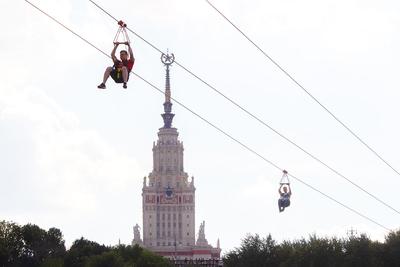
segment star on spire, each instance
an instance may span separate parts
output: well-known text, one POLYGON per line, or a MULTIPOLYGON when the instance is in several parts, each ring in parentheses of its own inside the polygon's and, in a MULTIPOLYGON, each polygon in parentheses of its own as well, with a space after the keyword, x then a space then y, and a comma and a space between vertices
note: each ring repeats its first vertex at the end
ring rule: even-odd
POLYGON ((161 116, 163 117, 164 123, 164 127, 162 128, 171 128, 172 122, 174 115, 175 114, 171 113, 172 109, 171 97, 170 82, 169 70, 169 66, 174 62, 175 58, 173 53, 169 54, 169 53, 165 54, 163 53, 161 57, 162 64, 163 63, 166 67, 166 72, 165 93, 165 101, 163 105, 164 105, 164 112, 161 116))

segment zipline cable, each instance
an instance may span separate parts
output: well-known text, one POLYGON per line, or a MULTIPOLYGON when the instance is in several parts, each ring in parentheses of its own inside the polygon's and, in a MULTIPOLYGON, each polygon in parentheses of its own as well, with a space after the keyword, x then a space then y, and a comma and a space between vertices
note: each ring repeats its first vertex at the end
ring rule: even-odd
MULTIPOLYGON (((203 117, 186 106, 182 103, 175 99, 176 98, 170 97, 173 101, 200 119, 204 122, 224 135, 261 159, 274 167, 279 170, 283 172, 283 169, 254 150, 231 135, 220 128, 203 117)), ((358 211, 343 203, 330 196, 316 188, 305 182, 299 178, 291 174, 288 175, 304 185, 317 192, 334 202, 363 218, 375 224, 388 231, 392 230, 381 224, 358 211)), ((111 57, 106 53, 81 36, 70 29, 62 23, 29 1, 25 0, 29 4, 64 28, 66 29, 97 50, 109 58, 111 57)), ((165 93, 164 91, 151 83, 139 75, 132 71, 130 72, 159 92, 164 95, 165 93)))
MULTIPOLYGON (((269 125, 264 121, 230 98, 213 86, 181 64, 175 59, 175 64, 176 64, 207 86, 213 90, 251 117, 266 127, 297 148, 327 168, 331 171, 351 184, 388 208, 400 215, 400 211, 395 208, 368 191, 326 163, 318 158, 290 139, 282 134, 278 131, 269 125)), ((126 29, 132 33, 147 44, 160 53, 163 54, 164 52, 155 46, 140 35, 128 27, 126 29)), ((88 0, 93 4, 114 20, 118 22, 119 20, 112 15, 92 0, 88 0)))
POLYGON ((377 152, 370 146, 357 134, 352 130, 334 114, 314 96, 301 84, 278 63, 270 56, 259 46, 253 41, 240 29, 229 19, 218 9, 208 0, 204 0, 216 11, 230 24, 243 36, 254 46, 268 59, 280 70, 291 80, 299 87, 310 97, 321 107, 335 120, 341 125, 354 137, 360 142, 371 152, 390 168, 398 175, 400 176, 400 172, 396 169, 377 152))

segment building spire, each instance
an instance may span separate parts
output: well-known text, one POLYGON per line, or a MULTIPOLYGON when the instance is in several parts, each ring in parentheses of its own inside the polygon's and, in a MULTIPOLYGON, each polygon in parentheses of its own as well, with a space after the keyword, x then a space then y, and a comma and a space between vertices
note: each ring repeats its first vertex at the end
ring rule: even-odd
POLYGON ((168 54, 170 53, 165 54, 163 53, 161 57, 162 64, 163 63, 166 67, 166 72, 165 93, 165 101, 163 105, 164 105, 164 112, 161 116, 163 117, 164 124, 163 128, 171 128, 171 126, 174 115, 175 114, 171 113, 172 107, 171 99, 170 80, 169 71, 169 67, 174 61, 174 54, 168 54))

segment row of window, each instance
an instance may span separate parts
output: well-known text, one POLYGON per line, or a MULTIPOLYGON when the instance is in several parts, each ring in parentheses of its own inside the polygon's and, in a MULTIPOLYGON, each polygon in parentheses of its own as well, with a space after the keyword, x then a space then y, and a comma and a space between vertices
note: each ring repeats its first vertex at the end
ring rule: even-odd
MULTIPOLYGON (((168 172, 169 171, 178 171, 178 167, 176 166, 166 166, 164 169, 164 166, 160 165, 158 169, 159 172, 165 171, 164 170, 168 172)), ((179 169, 181 171, 183 171, 183 166, 181 165, 179 169)), ((160 185, 162 184, 158 184, 158 187, 162 186, 160 185)))
MULTIPOLYGON (((182 150, 178 148, 176 149, 172 150, 174 151, 168 150, 167 149, 166 153, 177 153, 182 150)), ((164 153, 165 149, 159 149, 159 153, 162 154, 164 153)), ((167 142, 168 144, 168 141, 167 142)))
MULTIPOLYGON (((157 246, 173 246, 178 245, 174 242, 157 242, 157 246)), ((187 246, 190 246, 190 244, 191 243, 187 242, 187 246)), ((179 242, 180 247, 182 244, 182 242, 179 242)), ((154 244, 150 243, 150 247, 151 246, 154 244)))
MULTIPOLYGON (((177 217, 179 218, 177 219, 181 220, 182 218, 182 214, 180 213, 178 213, 178 216, 177 215, 176 217, 176 213, 172 213, 172 216, 171 216, 171 213, 162 213, 160 217, 160 213, 157 213, 156 216, 157 221, 161 220, 159 219, 165 220, 166 217, 168 219, 166 220, 171 220, 171 217, 174 219, 172 220, 176 220, 177 217)), ((188 214, 187 213, 186 218, 188 218, 191 216, 188 214)), ((149 219, 153 218, 152 217, 152 215, 149 215, 149 219)))
MULTIPOLYGON (((178 224, 176 222, 173 222, 172 224, 169 221, 167 224, 163 222, 162 223, 158 222, 157 223, 157 228, 160 228, 160 226, 163 228, 165 228, 166 225, 168 228, 171 228, 171 224, 173 226, 173 228, 177 228, 175 227, 178 225, 178 228, 182 228, 182 224, 180 221, 178 224)), ((189 227, 189 223, 185 226, 189 227)), ((148 225, 151 227, 152 227, 152 224, 148 225)))
POLYGON ((179 207, 173 206, 174 207, 168 206, 163 206, 149 205, 145 205, 144 209, 147 211, 155 210, 160 211, 174 211, 172 212, 181 211, 192 211, 194 210, 194 206, 177 206, 179 207))
MULTIPOLYGON (((170 231, 164 232, 166 231, 159 232, 161 231, 157 231, 157 238, 174 237, 182 238, 182 232, 180 231, 177 236, 176 232, 173 232, 173 236, 172 233, 170 231), (166 234, 167 232, 167 236, 166 234)), ((152 236, 152 232, 150 232, 149 235, 152 236)), ((186 235, 189 236, 189 232, 187 232, 186 235)))
MULTIPOLYGON (((172 158, 170 157, 167 157, 165 161, 166 162, 172 162, 172 158)), ((159 161, 161 164, 164 163, 164 158, 162 157, 158 159, 160 160, 159 161)), ((177 158, 173 158, 174 159, 174 163, 177 163, 178 159, 177 158)))
MULTIPOLYGON (((156 215, 156 219, 159 221, 160 219, 160 213, 157 213, 156 215)), ((163 216, 161 217, 164 221, 165 219, 165 213, 162 213, 161 215, 163 216)), ((180 212, 178 215, 179 220, 180 219, 182 218, 182 214, 180 212)), ((171 213, 166 213, 168 214, 167 218, 170 219, 171 217, 171 213)), ((173 215, 174 221, 176 217, 176 213, 174 213, 173 215)), ((152 219, 153 218, 151 214, 149 215, 149 219, 152 219)), ((186 218, 188 218, 191 216, 188 214, 187 213, 186 218)))

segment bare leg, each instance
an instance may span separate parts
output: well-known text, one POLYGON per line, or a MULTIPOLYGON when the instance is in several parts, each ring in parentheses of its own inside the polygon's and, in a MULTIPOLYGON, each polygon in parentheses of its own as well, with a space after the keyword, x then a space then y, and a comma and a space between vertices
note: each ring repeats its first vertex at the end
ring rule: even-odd
POLYGON ((111 71, 112 71, 112 67, 107 67, 104 73, 103 80, 103 84, 105 84, 110 75, 111 71))
POLYGON ((126 67, 124 65, 122 68, 122 75, 124 83, 126 83, 128 79, 128 71, 126 67))
POLYGON ((126 89, 127 87, 128 73, 128 69, 124 66, 123 65, 122 70, 123 84, 123 88, 126 89))
POLYGON ((279 211, 281 212, 284 211, 285 208, 283 204, 284 204, 282 199, 279 199, 278 202, 279 211))

